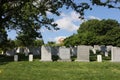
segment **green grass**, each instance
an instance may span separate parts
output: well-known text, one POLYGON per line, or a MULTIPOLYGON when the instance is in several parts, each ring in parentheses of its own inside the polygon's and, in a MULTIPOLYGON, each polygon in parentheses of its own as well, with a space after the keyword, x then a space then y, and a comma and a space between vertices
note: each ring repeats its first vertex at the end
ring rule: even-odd
POLYGON ((32 62, 25 61, 13 62, 6 62, 6 63, 1 61, 0 64, 0 80, 119 80, 120 78, 120 63, 104 62, 100 63, 94 62, 40 62, 38 59, 32 62))

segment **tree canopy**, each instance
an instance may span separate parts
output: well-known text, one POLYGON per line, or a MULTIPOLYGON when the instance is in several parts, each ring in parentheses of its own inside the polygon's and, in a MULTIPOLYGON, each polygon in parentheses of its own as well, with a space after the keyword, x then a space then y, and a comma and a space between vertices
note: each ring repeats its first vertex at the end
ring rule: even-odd
POLYGON ((107 20, 102 19, 104 20, 100 20, 92 19, 94 20, 89 20, 81 24, 79 30, 78 28, 78 33, 71 36, 65 39, 64 44, 67 46, 84 45, 109 45, 120 46, 120 25, 117 21, 109 19, 107 20))
MULTIPOLYGON (((45 27, 50 30, 51 29, 53 29, 58 30, 57 25, 58 24, 54 23, 54 18, 50 18, 47 16, 47 12, 49 12, 57 16, 61 15, 59 9, 63 7, 64 6, 66 6, 66 10, 67 9, 71 8, 80 14, 80 18, 84 19, 84 11, 87 9, 93 9, 90 6, 90 4, 86 2, 81 2, 81 0, 79 0, 76 2, 73 0, 0 0, 0 44, 2 47, 3 42, 6 42, 7 40, 7 31, 8 29, 12 29, 16 30, 18 34, 23 35, 30 37, 31 36, 34 40, 37 37, 41 37, 41 33, 40 31, 41 27, 45 27)), ((120 9, 120 6, 118 5, 120 2, 120 0, 113 0, 115 1, 110 0, 106 0, 106 2, 104 2, 101 0, 90 0, 90 1, 93 5, 108 6, 110 8, 115 8, 120 9)))

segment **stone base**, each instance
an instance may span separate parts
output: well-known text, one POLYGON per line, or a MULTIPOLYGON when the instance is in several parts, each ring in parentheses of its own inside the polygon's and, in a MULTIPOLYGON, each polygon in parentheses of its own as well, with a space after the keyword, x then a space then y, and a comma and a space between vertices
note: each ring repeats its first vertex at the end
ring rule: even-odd
POLYGON ((63 62, 71 62, 70 58, 69 60, 58 60, 56 61, 63 62))
POLYGON ((88 60, 75 60, 75 62, 91 62, 88 60))
POLYGON ((45 62, 50 62, 48 61, 52 62, 52 60, 39 60, 45 62))
POLYGON ((110 62, 120 62, 120 61, 115 61, 111 60, 110 62))

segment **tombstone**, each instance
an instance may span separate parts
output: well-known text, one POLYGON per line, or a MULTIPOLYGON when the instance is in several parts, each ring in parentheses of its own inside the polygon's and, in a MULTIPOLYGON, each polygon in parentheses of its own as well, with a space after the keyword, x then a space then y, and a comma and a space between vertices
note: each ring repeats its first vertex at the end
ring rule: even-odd
POLYGON ((97 55, 97 62, 102 62, 102 55, 97 55))
POLYGON ((70 56, 70 48, 61 47, 60 49, 59 47, 59 56, 60 60, 58 61, 71 61, 70 56))
POLYGON ((16 51, 16 53, 23 53, 24 51, 25 50, 21 47, 18 47, 16 51))
POLYGON ((52 55, 57 56, 58 56, 59 52, 59 47, 51 47, 51 51, 52 55))
POLYGON ((34 54, 32 55, 40 55, 40 48, 38 47, 34 48, 30 51, 34 54))
POLYGON ((16 61, 17 63, 18 59, 18 55, 14 55, 14 61, 16 61))
POLYGON ((96 50, 94 48, 92 49, 91 49, 94 54, 96 54, 96 50))
POLYGON ((105 47, 107 47, 107 52, 111 51, 111 50, 113 46, 111 45, 105 47))
POLYGON ((8 56, 14 56, 15 52, 15 50, 14 49, 6 51, 5 55, 6 54, 8 56))
POLYGON ((41 49, 41 61, 52 61, 52 60, 51 47, 49 46, 42 46, 41 49))
POLYGON ((111 52, 111 61, 114 62, 120 62, 120 48, 118 47, 112 47, 111 52))
POLYGON ((108 50, 107 49, 105 45, 101 45, 100 47, 102 52, 104 53, 108 50))
POLYGON ((70 47, 71 55, 72 56, 77 56, 77 47, 70 47))
POLYGON ((101 49, 99 45, 94 45, 94 49, 97 50, 99 50, 100 52, 101 49))
POLYGON ((89 62, 89 49, 90 51, 89 46, 80 45, 82 46, 78 46, 77 51, 77 60, 75 61, 85 62, 89 62))
POLYGON ((30 62, 33 61, 33 54, 29 54, 29 60, 30 62))
POLYGON ((30 54, 29 48, 25 47, 24 50, 25 56, 28 56, 29 52, 30 54))
POLYGON ((108 54, 107 47, 104 45, 101 46, 101 51, 103 52, 106 57, 108 57, 108 54))

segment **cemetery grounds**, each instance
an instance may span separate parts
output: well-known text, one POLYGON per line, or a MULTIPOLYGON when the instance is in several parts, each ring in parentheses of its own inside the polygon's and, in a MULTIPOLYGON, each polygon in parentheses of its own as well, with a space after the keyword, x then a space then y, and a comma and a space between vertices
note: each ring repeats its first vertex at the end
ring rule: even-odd
POLYGON ((55 62, 57 61, 51 62, 41 62, 38 58, 34 58, 34 61, 32 62, 27 61, 27 59, 21 60, 19 62, 15 62, 13 61, 13 57, 7 57, 6 59, 4 58, 5 59, 0 58, 0 80, 119 80, 120 78, 120 63, 114 63, 109 61, 97 62, 96 61, 90 62, 55 62))

